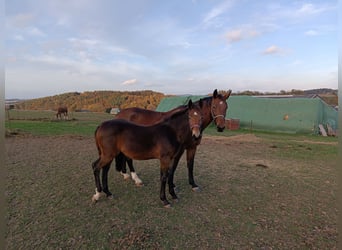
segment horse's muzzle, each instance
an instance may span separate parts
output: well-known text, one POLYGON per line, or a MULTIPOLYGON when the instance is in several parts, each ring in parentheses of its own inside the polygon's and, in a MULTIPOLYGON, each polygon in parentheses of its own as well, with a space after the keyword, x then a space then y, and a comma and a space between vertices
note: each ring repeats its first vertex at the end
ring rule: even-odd
POLYGON ((226 127, 218 127, 217 125, 217 131, 219 132, 223 132, 225 128, 226 127))
POLYGON ((198 129, 193 129, 192 132, 192 136, 197 139, 198 138, 201 136, 201 131, 198 129))

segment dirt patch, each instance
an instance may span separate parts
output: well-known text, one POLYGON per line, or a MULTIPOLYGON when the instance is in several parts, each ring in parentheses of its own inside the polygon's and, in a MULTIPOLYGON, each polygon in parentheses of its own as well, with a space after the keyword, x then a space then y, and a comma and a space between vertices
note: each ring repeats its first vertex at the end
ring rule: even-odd
POLYGON ((203 140, 207 140, 209 141, 213 140, 217 142, 238 142, 236 143, 243 142, 259 142, 262 140, 253 134, 242 134, 240 135, 236 135, 228 137, 222 136, 204 136, 203 140))

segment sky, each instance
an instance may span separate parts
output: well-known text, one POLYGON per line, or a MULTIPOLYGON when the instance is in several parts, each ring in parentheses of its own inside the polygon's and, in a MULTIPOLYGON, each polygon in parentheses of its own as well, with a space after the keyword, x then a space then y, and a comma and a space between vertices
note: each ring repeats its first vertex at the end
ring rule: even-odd
POLYGON ((214 89, 238 92, 247 90, 265 92, 277 92, 281 90, 325 88, 338 89, 338 0, 257 0, 174 0, 170 1, 148 0, 5 0, 5 97, 29 99, 55 95, 70 92, 80 92, 100 90, 126 91, 151 90, 167 94, 181 95, 186 94, 199 95, 212 93, 214 89))

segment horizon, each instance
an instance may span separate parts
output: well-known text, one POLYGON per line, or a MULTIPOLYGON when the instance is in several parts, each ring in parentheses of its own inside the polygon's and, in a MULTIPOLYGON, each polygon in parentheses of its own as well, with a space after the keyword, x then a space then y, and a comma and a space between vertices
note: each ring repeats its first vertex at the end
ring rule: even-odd
MULTIPOLYGON (((201 95, 199 94, 186 94, 188 93, 182 94, 167 94, 149 89, 145 89, 147 90, 128 90, 130 91, 125 90, 121 91, 113 90, 99 90, 85 91, 79 92, 81 91, 75 91, 59 93, 51 95, 38 97, 30 98, 24 98, 26 99, 20 98, 5 98, 5 101, 13 101, 15 100, 24 101, 36 99, 51 97, 70 93, 79 93, 81 94, 87 92, 98 92, 102 91, 123 92, 131 92, 146 91, 150 91, 160 93, 164 95, 179 96, 184 96, 201 95)), ((257 92, 264 95, 273 94, 280 94, 284 90, 287 94, 293 90, 297 91, 301 91, 305 92, 306 91, 325 90, 338 91, 338 89, 326 88, 316 88, 314 89, 302 89, 282 90, 270 92, 263 92, 251 90, 245 90, 236 92, 232 92, 232 95, 240 94, 244 92, 250 91, 251 92, 257 92)), ((205 95, 209 95, 213 93, 211 91, 210 93, 202 94, 205 95)), ((222 91, 219 88, 218 91, 222 91)))
POLYGON ((88 0, 55 1, 49 0, 24 1, 20 0, 5 0, 5 37, 6 59, 5 99, 33 99, 69 92, 104 91, 141 91, 147 89, 168 95, 201 94, 211 93, 214 88, 236 92, 252 89, 261 92, 276 92, 281 90, 330 88, 338 90, 338 57, 337 20, 338 2, 331 0, 286 1, 282 0, 277 2, 264 0, 254 2, 242 0, 204 1, 197 0, 162 2, 153 0, 133 1, 105 1, 95 2, 88 0))

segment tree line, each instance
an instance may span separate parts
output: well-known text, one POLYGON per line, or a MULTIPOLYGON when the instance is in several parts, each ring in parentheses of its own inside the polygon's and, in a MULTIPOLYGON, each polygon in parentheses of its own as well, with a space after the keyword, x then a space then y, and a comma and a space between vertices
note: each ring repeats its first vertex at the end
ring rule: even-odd
MULTIPOLYGON (((146 109, 155 110, 163 97, 172 96, 150 90, 144 90, 142 91, 96 91, 76 92, 72 92, 51 96, 21 101, 12 104, 16 109, 37 110, 56 110, 61 106, 66 106, 71 111, 109 112, 113 108, 122 109, 132 107, 137 107, 146 109)), ((279 92, 264 92, 245 90, 247 91, 235 92, 233 91, 232 95, 247 95, 251 96, 266 95, 300 95, 317 94, 330 105, 338 105, 338 99, 337 90, 327 89, 298 90, 293 89, 289 91, 282 90, 279 92)), ((218 91, 223 94, 227 92, 223 90, 218 91)))
POLYGON ((161 93, 148 90, 143 91, 90 91, 79 93, 81 92, 72 92, 51 96, 22 101, 15 104, 13 108, 31 110, 57 110, 61 106, 66 106, 71 111, 81 111, 104 112, 109 112, 111 108, 117 108, 121 109, 131 107, 137 107, 154 110, 159 104, 161 99, 167 96, 161 93))

